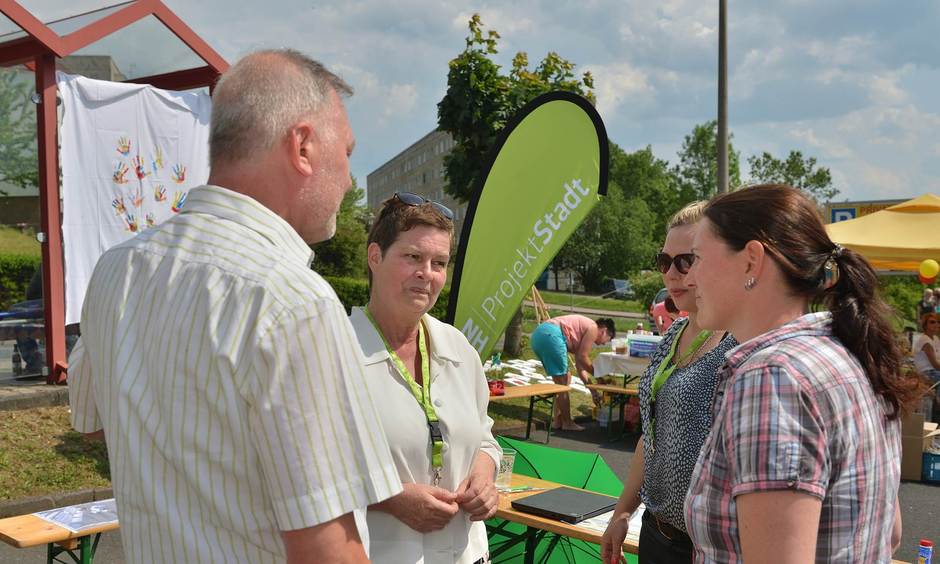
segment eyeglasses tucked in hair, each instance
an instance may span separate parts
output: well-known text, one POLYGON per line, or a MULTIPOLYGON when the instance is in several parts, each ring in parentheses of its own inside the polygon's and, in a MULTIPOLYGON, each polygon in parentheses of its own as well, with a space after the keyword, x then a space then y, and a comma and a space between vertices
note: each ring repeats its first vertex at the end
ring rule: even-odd
POLYGON ((687 274, 695 259, 695 255, 691 253, 676 254, 674 257, 662 252, 656 255, 655 260, 656 267, 662 274, 666 274, 673 265, 680 274, 687 274))
POLYGON ((415 193, 407 192, 398 192, 394 194, 393 198, 409 206, 420 206, 426 203, 429 203, 448 220, 454 220, 454 214, 451 209, 438 202, 433 201, 415 193))

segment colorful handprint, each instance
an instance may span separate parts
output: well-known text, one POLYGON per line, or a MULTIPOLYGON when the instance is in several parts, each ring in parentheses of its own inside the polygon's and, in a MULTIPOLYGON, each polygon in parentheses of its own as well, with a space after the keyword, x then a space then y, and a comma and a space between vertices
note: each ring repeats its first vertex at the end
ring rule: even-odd
POLYGON ((128 181, 126 175, 129 170, 125 163, 122 161, 117 163, 114 170, 112 177, 113 182, 117 184, 126 184, 128 181))
POLYGON ((175 164, 172 170, 173 173, 171 177, 174 182, 178 184, 182 184, 185 180, 186 172, 186 167, 180 164, 175 164))
POLYGON ((151 156, 151 160, 152 170, 154 174, 156 173, 164 167, 164 163, 162 151, 158 146, 155 151, 151 156))
POLYGON ((146 171, 144 166, 144 162, 140 155, 136 155, 132 161, 133 166, 134 164, 135 173, 138 179, 143 179, 151 173, 146 171))
POLYGON ((131 232, 137 232, 139 229, 138 223, 135 216, 132 214, 127 214, 125 217, 125 221, 127 230, 131 232))
POLYGON ((140 208, 142 205, 144 199, 142 191, 140 191, 131 199, 132 203, 135 208, 140 208))
POLYGON ((177 191, 174 196, 174 198, 171 206, 171 210, 176 213, 178 213, 184 205, 187 197, 187 192, 177 191))
POLYGON ((114 208, 116 215, 121 216, 126 213, 126 209, 123 198, 122 196, 112 200, 112 207, 114 208))
POLYGON ((145 219, 146 224, 147 228, 149 228, 154 227, 156 223, 156 219, 154 213, 150 212, 146 214, 145 219))
POLYGON ((126 156, 130 153, 131 147, 131 141, 127 137, 123 136, 119 138, 116 150, 122 155, 126 156))
POLYGON ((166 190, 163 184, 159 184, 154 187, 154 200, 157 202, 162 202, 166 200, 166 190))

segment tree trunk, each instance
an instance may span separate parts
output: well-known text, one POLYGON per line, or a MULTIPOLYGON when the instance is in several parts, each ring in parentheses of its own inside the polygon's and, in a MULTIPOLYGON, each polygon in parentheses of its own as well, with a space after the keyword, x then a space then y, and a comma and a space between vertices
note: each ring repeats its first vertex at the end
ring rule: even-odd
POLYGON ((511 319, 509 324, 506 329, 502 354, 504 358, 518 358, 521 353, 521 342, 522 332, 523 310, 524 304, 520 304, 518 309, 511 319))

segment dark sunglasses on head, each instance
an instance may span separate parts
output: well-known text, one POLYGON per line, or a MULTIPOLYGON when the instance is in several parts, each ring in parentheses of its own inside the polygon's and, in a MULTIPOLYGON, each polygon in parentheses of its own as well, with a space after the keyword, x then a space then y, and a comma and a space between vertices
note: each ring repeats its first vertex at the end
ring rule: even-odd
POLYGON ((695 259, 695 254, 687 253, 678 254, 673 257, 666 253, 662 253, 656 254, 655 261, 656 267, 662 274, 666 274, 673 265, 680 274, 687 274, 695 259))
POLYGON ((406 205, 413 206, 420 206, 426 203, 430 204, 448 220, 454 220, 454 214, 451 209, 438 202, 433 201, 415 193, 407 192, 398 192, 394 194, 394 198, 406 205))

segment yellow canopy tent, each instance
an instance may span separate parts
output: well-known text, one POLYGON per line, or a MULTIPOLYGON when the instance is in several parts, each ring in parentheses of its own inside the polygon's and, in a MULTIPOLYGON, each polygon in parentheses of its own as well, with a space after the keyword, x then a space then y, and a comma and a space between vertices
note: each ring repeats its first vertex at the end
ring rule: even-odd
POLYGON ((863 255, 876 269, 885 270, 917 271, 921 262, 929 257, 940 261, 940 197, 932 194, 926 194, 860 218, 829 224, 826 228, 832 240, 863 255))

